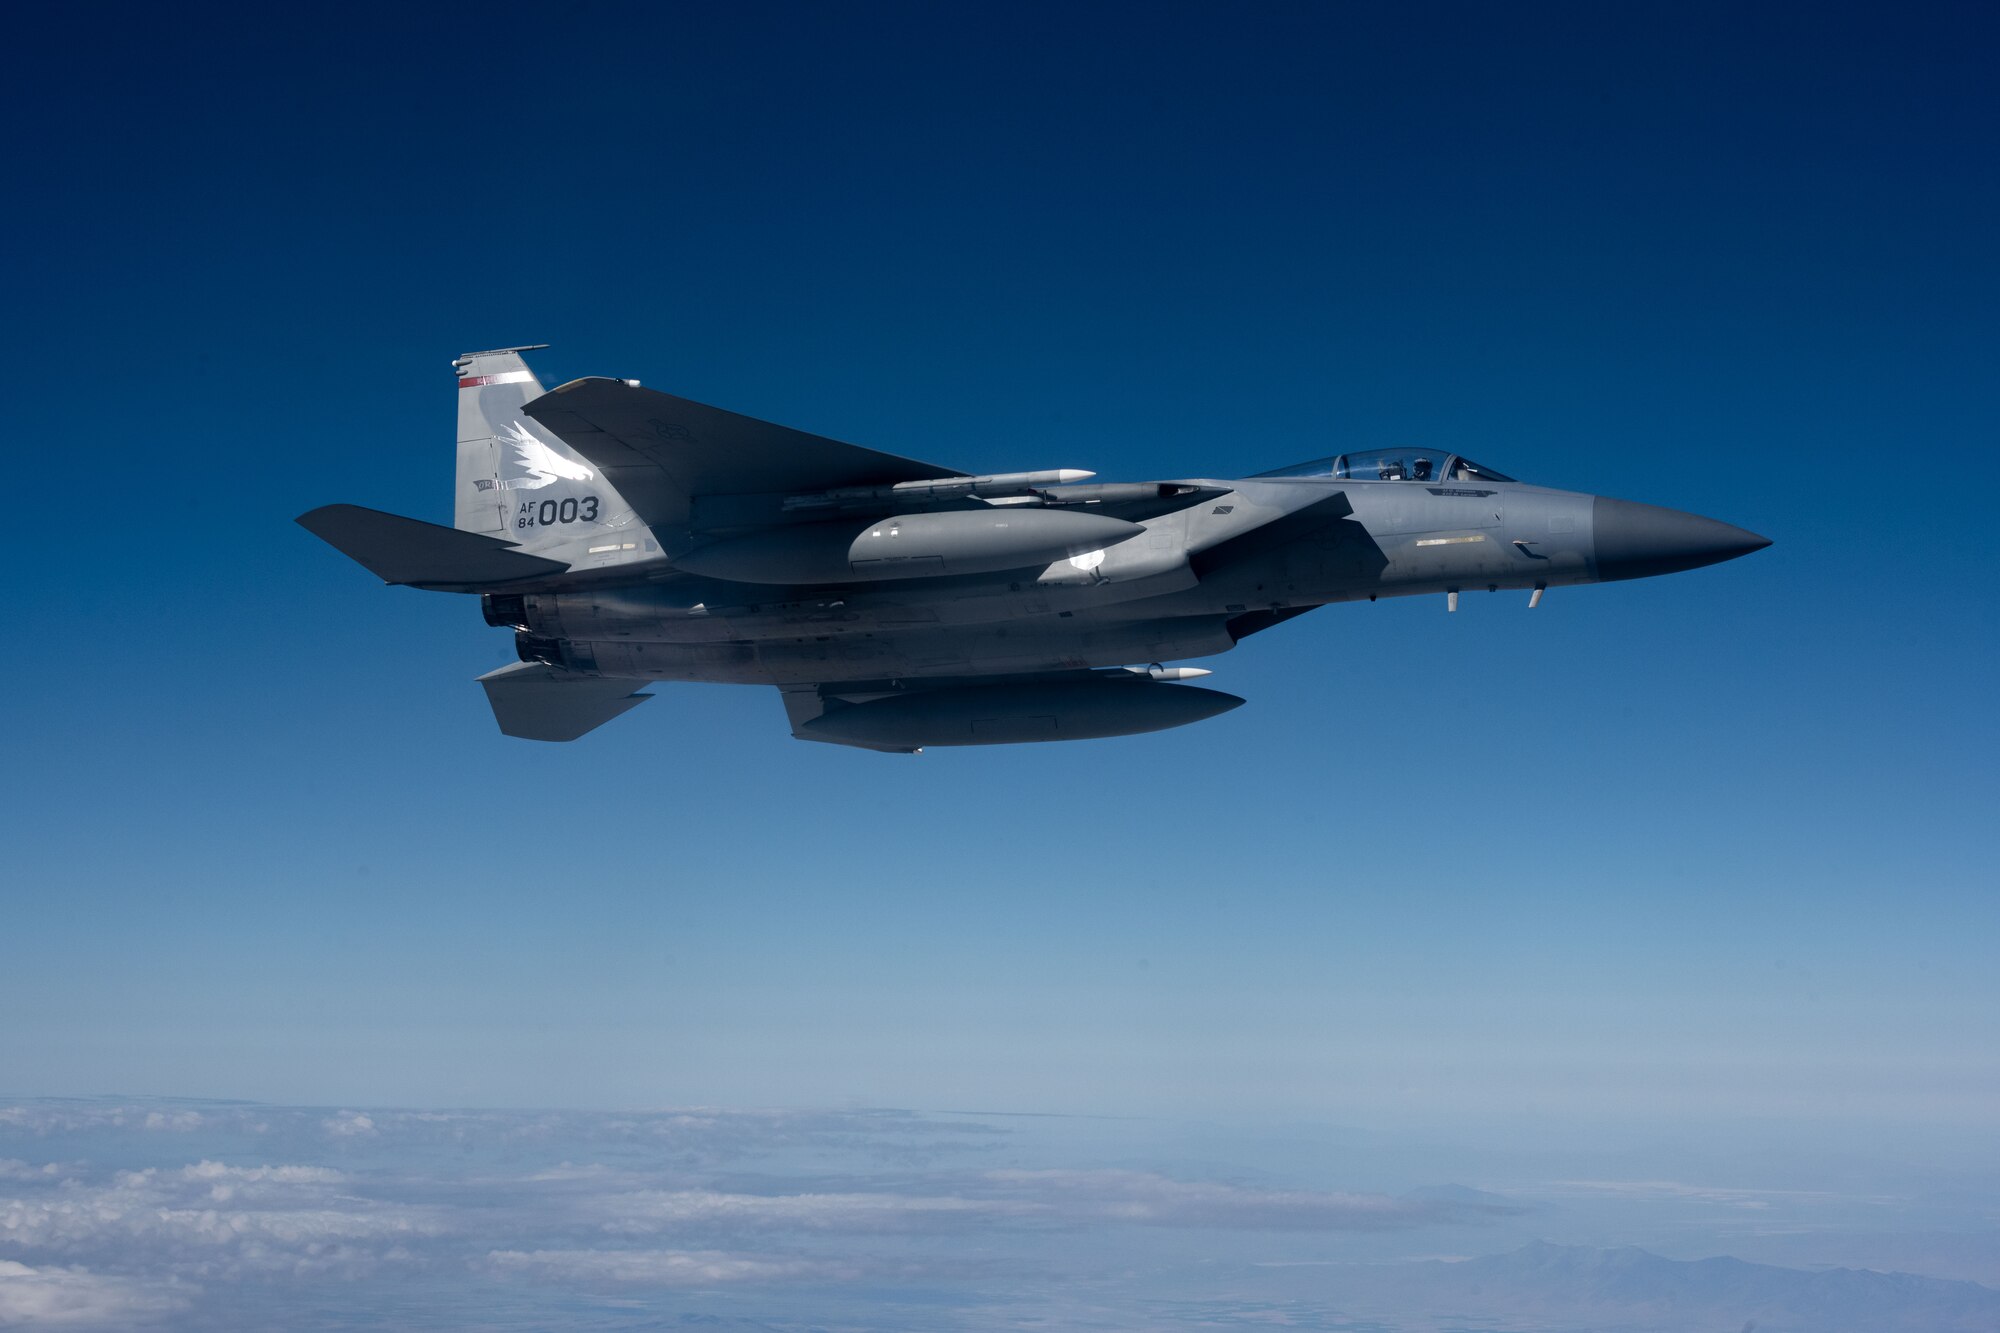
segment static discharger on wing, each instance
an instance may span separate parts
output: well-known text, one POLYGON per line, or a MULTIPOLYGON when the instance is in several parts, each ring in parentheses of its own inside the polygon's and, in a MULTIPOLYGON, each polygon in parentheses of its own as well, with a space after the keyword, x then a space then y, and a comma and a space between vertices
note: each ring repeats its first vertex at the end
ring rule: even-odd
POLYGON ((1523 484, 1450 450, 1395 449, 1343 454, 1244 478, 1097 484, 1092 472, 1068 468, 976 475, 838 442, 643 388, 636 380, 581 378, 544 393, 516 347, 460 356, 454 525, 445 527, 348 504, 303 514, 302 525, 390 583, 479 596, 487 623, 514 629, 518 661, 480 678, 503 732, 535 740, 571 741, 651 697, 638 691, 655 680, 775 685, 796 737, 882 751, 1119 736, 1185 725, 1240 706, 1237 696, 1183 683, 1209 671, 1158 663, 1223 653, 1251 635, 1328 603, 1442 593, 1455 611, 1461 590, 1527 590, 1533 608, 1548 588, 1673 573, 1734 558, 1770 544, 1744 529, 1677 510, 1523 484))

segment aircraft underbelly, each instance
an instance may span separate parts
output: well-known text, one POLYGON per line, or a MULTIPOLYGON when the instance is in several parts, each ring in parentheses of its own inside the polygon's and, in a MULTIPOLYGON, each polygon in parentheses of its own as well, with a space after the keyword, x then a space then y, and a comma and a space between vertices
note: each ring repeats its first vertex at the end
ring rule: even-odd
POLYGON ((1007 626, 980 630, 873 632, 730 643, 686 644, 628 641, 572 641, 577 657, 601 675, 635 679, 774 684, 822 683, 857 680, 978 676, 1071 670, 1198 657, 1223 652, 1234 646, 1223 616, 1176 620, 1058 623, 1042 627, 1007 626))
POLYGON ((698 579, 523 596, 520 610, 524 623, 537 635, 582 640, 612 639, 675 644, 729 643, 859 631, 896 632, 927 628, 995 626, 1029 620, 1095 616, 1115 607, 1118 618, 1153 619, 1133 604, 1196 587, 1196 576, 1185 560, 1130 580, 1043 586, 1021 572, 936 586, 913 582, 899 585, 808 590, 728 584, 698 579))

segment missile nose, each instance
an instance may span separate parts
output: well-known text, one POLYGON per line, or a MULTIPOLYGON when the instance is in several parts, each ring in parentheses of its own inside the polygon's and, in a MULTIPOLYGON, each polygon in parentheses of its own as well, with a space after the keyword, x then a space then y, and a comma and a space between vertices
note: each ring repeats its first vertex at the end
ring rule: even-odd
POLYGON ((1772 545, 1770 539, 1738 527, 1686 512, 1598 496, 1593 501, 1593 531, 1599 581, 1620 580, 1676 572, 1728 560, 1772 545))

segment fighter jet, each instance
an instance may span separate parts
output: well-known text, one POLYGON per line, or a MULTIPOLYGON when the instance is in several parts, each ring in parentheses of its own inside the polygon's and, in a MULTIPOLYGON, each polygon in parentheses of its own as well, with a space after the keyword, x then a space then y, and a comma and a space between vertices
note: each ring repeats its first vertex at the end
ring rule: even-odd
POLYGON ((297 521, 389 583, 479 596, 487 624, 514 630, 517 661, 479 678, 503 733, 540 741, 571 741, 644 702, 651 681, 705 681, 776 686, 796 738, 880 751, 1124 736, 1192 723, 1240 706, 1242 698, 1183 682, 1212 673, 1163 663, 1211 656, 1321 605, 1392 596, 1441 595, 1453 611, 1463 590, 1524 591, 1532 608, 1549 588, 1657 575, 1714 564, 1770 545, 1762 535, 1686 512, 1525 484, 1450 450, 1403 448, 1341 454, 1241 478, 1105 483, 1073 468, 978 475, 835 441, 641 387, 636 379, 582 378, 546 392, 515 346, 457 357, 458 433, 452 528, 343 503, 312 510, 297 521))

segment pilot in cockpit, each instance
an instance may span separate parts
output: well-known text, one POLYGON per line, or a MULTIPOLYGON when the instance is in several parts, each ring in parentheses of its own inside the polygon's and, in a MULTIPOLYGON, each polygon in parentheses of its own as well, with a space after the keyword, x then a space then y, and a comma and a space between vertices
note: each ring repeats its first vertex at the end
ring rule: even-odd
POLYGON ((1421 482, 1429 481, 1432 477, 1433 461, 1426 457, 1419 457, 1414 460, 1412 468, 1412 479, 1421 482))

